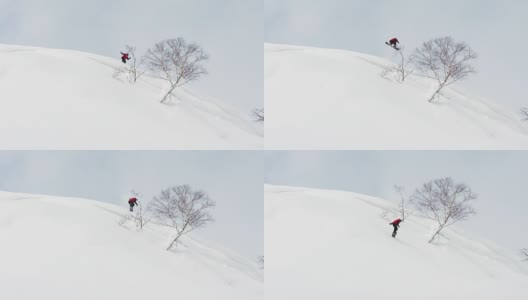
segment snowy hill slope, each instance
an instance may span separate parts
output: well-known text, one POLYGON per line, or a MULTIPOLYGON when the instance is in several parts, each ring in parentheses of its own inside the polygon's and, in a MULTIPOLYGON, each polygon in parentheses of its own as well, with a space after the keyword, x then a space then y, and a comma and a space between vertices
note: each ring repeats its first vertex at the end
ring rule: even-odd
POLYGON ((267 185, 265 189, 265 215, 266 297, 279 300, 294 299, 375 299, 411 300, 428 299, 446 299, 455 300, 478 299, 507 299, 518 300, 525 299, 528 294, 528 267, 517 257, 512 257, 499 248, 464 236, 449 228, 444 230, 443 237, 432 244, 427 243, 433 227, 430 221, 414 216, 402 223, 395 239, 391 238, 392 228, 388 223, 394 215, 383 216, 383 211, 395 207, 385 200, 348 192, 267 185))
POLYGON ((263 275, 255 263, 223 250, 216 249, 190 238, 183 240, 184 245, 173 252, 166 251, 168 236, 165 228, 152 224, 140 232, 119 225, 120 215, 129 213, 122 208, 100 202, 82 199, 0 192, 0 298, 21 300, 28 299, 86 300, 145 299, 165 299, 169 298, 194 299, 263 299, 263 275))
POLYGON ((124 75, 117 79, 112 78, 115 71, 124 66, 119 60, 76 51, 5 45, 0 45, 0 134, 2 138, 1 148, 6 149, 257 149, 263 146, 263 130, 253 123, 247 113, 241 113, 223 104, 216 104, 215 100, 196 95, 185 86, 174 92, 173 102, 166 104, 159 104, 163 90, 167 88, 164 81, 147 76, 142 76, 136 84, 130 83, 124 75))
POLYGON ((528 126, 520 121, 520 117, 478 99, 469 98, 452 88, 446 88, 444 97, 435 103, 426 102, 434 91, 434 82, 413 73, 404 84, 390 77, 384 78, 380 76, 384 66, 391 65, 390 61, 382 58, 350 51, 270 44, 265 44, 265 100, 267 121, 265 125, 266 137, 266 148, 271 149, 473 149, 511 149, 528 148, 528 126))

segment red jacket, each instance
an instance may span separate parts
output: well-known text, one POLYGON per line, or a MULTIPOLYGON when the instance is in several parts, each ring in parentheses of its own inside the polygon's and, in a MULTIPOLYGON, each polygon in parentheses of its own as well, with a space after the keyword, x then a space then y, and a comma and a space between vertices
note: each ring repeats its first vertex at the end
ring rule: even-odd
POLYGON ((134 198, 130 198, 128 201, 129 204, 136 204, 137 200, 137 198, 133 197, 134 198))
POLYGON ((129 58, 129 54, 127 53, 122 53, 121 51, 122 57, 120 58, 128 60, 131 58, 129 58))
POLYGON ((390 223, 392 225, 398 225, 403 221, 399 218, 390 223))
POLYGON ((399 43, 398 39, 396 38, 391 38, 393 39, 389 40, 389 43, 399 43))

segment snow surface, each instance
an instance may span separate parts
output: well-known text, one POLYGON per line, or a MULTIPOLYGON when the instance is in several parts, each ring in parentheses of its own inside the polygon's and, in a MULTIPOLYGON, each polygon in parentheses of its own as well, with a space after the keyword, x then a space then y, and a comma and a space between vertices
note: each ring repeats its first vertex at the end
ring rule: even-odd
POLYGON ((451 227, 444 230, 441 238, 430 245, 428 239, 434 231, 433 222, 413 215, 401 224, 396 238, 391 238, 392 228, 389 223, 398 216, 394 212, 395 206, 385 200, 349 192, 281 186, 265 185, 265 221, 266 297, 274 300, 299 299, 375 299, 409 300, 438 299, 460 300, 475 299, 508 299, 515 300, 528 299, 528 266, 521 259, 490 243, 484 243, 458 233, 451 227), (384 217, 383 211, 390 212, 384 217))
POLYGON ((125 74, 114 80, 113 73, 126 66, 119 60, 76 51, 7 45, 0 45, 0 134, 2 141, 0 148, 7 149, 258 149, 263 147, 263 127, 250 120, 249 112, 240 112, 216 101, 199 95, 185 86, 175 91, 172 103, 161 104, 162 91, 168 89, 165 81, 145 76, 132 85, 125 74))
MULTIPOLYGON (((445 88, 444 96, 432 103, 427 101, 434 92, 434 81, 413 74, 402 83, 390 76, 384 78, 380 76, 384 66, 393 65, 390 60, 365 54, 348 51, 273 44, 265 44, 265 70, 266 148, 271 149, 513 149, 528 148, 528 124, 523 124, 518 115, 506 111, 481 99, 466 96, 452 87, 445 88)), ((396 62, 399 56, 394 56, 391 60, 396 62)))
POLYGON ((116 206, 91 200, 0 192, 0 299, 24 300, 29 299, 79 300, 154 299, 220 299, 233 300, 263 299, 263 275, 255 263, 225 250, 210 246, 189 237, 183 240, 184 245, 171 252, 165 250, 168 244, 169 234, 166 227, 150 224, 142 231, 137 231, 134 226, 118 225, 122 215, 128 214, 127 210, 116 206))

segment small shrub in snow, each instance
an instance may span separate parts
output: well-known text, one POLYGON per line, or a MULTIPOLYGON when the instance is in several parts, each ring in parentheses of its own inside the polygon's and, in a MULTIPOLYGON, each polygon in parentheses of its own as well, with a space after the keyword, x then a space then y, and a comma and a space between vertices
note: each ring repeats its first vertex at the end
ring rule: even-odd
POLYGON ((524 261, 528 261, 528 249, 521 249, 521 254, 525 257, 524 261))
POLYGON ((455 42, 452 37, 448 36, 426 41, 422 46, 416 49, 412 57, 413 62, 417 69, 426 77, 436 80, 438 85, 434 93, 428 101, 431 102, 440 93, 443 88, 453 83, 466 78, 469 75, 475 72, 472 61, 478 57, 475 52, 464 42, 455 42))
POLYGON ((261 270, 262 269, 263 271, 264 267, 264 256, 261 256, 257 257, 257 262, 261 270))
POLYGON ((182 38, 163 40, 158 43, 152 48, 148 50, 144 58, 144 62, 155 77, 168 81, 171 85, 160 102, 163 103, 169 98, 174 89, 187 83, 195 80, 208 73, 203 64, 209 57, 198 44, 192 43, 188 43, 182 38))
POLYGON ((188 185, 181 185, 162 190, 159 196, 155 197, 149 205, 149 209, 152 213, 154 218, 158 220, 161 224, 174 228, 176 232, 176 236, 167 248, 169 250, 178 243, 180 237, 196 229, 203 227, 214 220, 208 211, 215 206, 215 202, 209 199, 208 195, 202 191, 195 191, 188 185))
POLYGON ((264 122, 264 109, 262 108, 257 108, 252 111, 252 114, 256 122, 264 122))
POLYGON ((521 115, 523 119, 521 120, 525 121, 528 121, 528 108, 521 108, 521 115))
POLYGON ((437 229, 429 241, 430 244, 440 232, 444 228, 457 222, 463 220, 476 213, 471 205, 471 201, 477 199, 477 195, 473 193, 467 185, 463 184, 456 184, 450 177, 432 180, 426 183, 421 187, 417 189, 411 197, 411 200, 415 207, 417 212, 424 217, 436 221, 438 225, 437 229))

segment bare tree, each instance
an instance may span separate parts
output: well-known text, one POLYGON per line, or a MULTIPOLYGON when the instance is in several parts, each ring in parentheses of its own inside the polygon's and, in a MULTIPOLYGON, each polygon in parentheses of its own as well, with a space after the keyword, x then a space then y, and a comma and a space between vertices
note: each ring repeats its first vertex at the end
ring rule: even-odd
POLYGON ((129 72, 131 76, 132 82, 136 82, 139 77, 144 74, 145 70, 141 70, 139 69, 140 67, 143 63, 142 59, 138 59, 136 56, 135 51, 136 53, 136 47, 134 46, 126 45, 125 48, 125 53, 128 53, 131 58, 131 60, 129 72))
POLYGON ((451 36, 437 38, 423 43, 421 47, 416 49, 414 55, 412 56, 413 62, 416 67, 424 76, 435 80, 438 84, 435 92, 428 101, 431 102, 440 93, 443 88, 453 83, 466 78, 469 75, 475 72, 474 68, 471 61, 477 58, 477 54, 464 42, 455 42, 451 36))
POLYGON ((208 59, 208 56, 198 44, 192 43, 187 43, 181 36, 180 38, 164 40, 158 43, 152 48, 148 50, 144 58, 144 62, 155 77, 168 81, 170 83, 170 87, 166 94, 162 98, 161 103, 163 103, 170 97, 174 89, 198 78, 208 73, 202 64, 208 59))
POLYGON ((400 58, 399 63, 396 70, 399 76, 399 79, 403 82, 404 82, 406 78, 414 72, 412 57, 408 59, 406 59, 406 58, 403 51, 404 51, 404 47, 402 46, 400 50, 398 51, 400 58))
POLYGON ((256 122, 264 122, 264 108, 257 108, 252 111, 252 114, 256 122))
MULTIPOLYGON (((138 200, 136 203, 137 207, 132 214, 127 214, 122 216, 122 218, 119 223, 120 225, 124 225, 129 222, 133 222, 135 225, 137 230, 141 230, 151 221, 152 217, 148 214, 148 210, 144 209, 142 202, 138 200)), ((142 198, 141 194, 132 190, 131 194, 138 199, 142 198)))
POLYGON ((404 195, 404 187, 396 185, 394 188, 397 193, 399 193, 400 197, 400 202, 398 207, 401 217, 402 221, 406 221, 404 220, 411 215, 412 215, 413 211, 408 207, 408 201, 407 203, 406 198, 404 195))
POLYGON ((473 193, 467 185, 463 184, 456 184, 451 178, 447 177, 430 181, 426 183, 421 187, 417 189, 411 197, 411 200, 416 208, 417 212, 422 216, 437 222, 438 228, 429 241, 430 244, 434 239, 444 228, 457 222, 463 220, 476 213, 471 205, 471 201, 477 199, 477 195, 473 193))
POLYGON ((521 254, 526 258, 522 260, 527 261, 528 261, 528 249, 521 249, 521 254))
POLYGON ((176 244, 181 236, 206 225, 214 220, 207 210, 215 206, 215 202, 209 199, 208 195, 202 191, 195 191, 188 185, 181 185, 172 187, 161 191, 160 195, 154 198, 150 204, 149 208, 155 218, 162 224, 176 229, 176 236, 167 248, 168 251, 176 244))
MULTIPOLYGON (((134 218, 136 225, 136 227, 140 230, 142 230, 144 226, 150 222, 152 218, 148 213, 146 209, 145 210, 142 201, 137 200, 139 201, 135 202, 137 203, 137 208, 134 213, 134 218)), ((131 194, 138 199, 143 199, 142 195, 132 189, 131 194)))
POLYGON ((528 121, 528 108, 521 108, 521 115, 523 119, 521 120, 525 121, 528 121))
POLYGON ((383 67, 383 71, 379 75, 384 78, 391 74, 395 74, 398 81, 404 82, 406 78, 414 72, 414 67, 412 63, 412 55, 408 60, 404 53, 404 49, 403 47, 397 52, 399 56, 399 61, 397 65, 392 65, 383 67))

